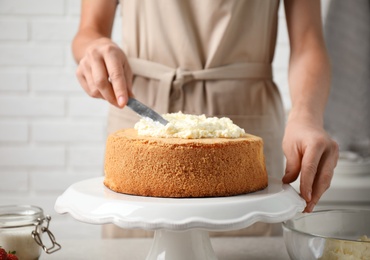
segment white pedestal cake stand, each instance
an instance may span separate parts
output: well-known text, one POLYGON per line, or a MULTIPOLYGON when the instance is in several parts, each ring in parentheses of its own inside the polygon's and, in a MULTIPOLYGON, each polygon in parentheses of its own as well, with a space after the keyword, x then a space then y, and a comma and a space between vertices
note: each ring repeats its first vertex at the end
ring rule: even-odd
POLYGON ((305 202, 290 185, 282 184, 279 180, 269 177, 269 187, 264 190, 244 195, 225 197, 201 198, 159 198, 134 196, 116 193, 105 187, 103 183, 103 176, 79 182, 72 185, 56 200, 55 209, 58 213, 69 213, 76 219, 83 222, 93 224, 105 224, 112 223, 120 227, 132 229, 137 228, 151 230, 155 230, 154 241, 146 260, 183 260, 187 259, 198 260, 216 260, 217 258, 214 252, 207 231, 225 231, 241 229, 259 221, 270 223, 278 223, 291 218, 298 212, 304 210, 305 202))

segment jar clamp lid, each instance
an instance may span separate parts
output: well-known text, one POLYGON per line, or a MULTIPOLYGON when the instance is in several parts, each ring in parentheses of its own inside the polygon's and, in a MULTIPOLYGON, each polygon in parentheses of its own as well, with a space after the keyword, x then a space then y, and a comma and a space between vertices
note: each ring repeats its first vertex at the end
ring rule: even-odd
POLYGON ((7 229, 27 227, 31 226, 35 226, 35 229, 30 234, 37 244, 42 247, 45 252, 49 254, 59 250, 62 247, 56 241, 54 236, 49 229, 49 225, 51 218, 48 214, 45 218, 43 211, 40 207, 29 205, 7 205, 5 206, 0 206, 0 229, 7 229), (46 247, 42 241, 41 236, 43 233, 47 233, 52 245, 50 247, 46 247), (46 221, 46 226, 43 226, 44 221, 46 221))

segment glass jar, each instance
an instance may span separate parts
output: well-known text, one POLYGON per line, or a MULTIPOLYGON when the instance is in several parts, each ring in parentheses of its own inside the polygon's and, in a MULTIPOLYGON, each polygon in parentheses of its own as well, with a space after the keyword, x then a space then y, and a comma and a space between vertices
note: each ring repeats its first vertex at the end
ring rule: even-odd
POLYGON ((41 253, 41 249, 48 253, 54 252, 60 249, 61 247, 56 241, 49 229, 50 216, 45 217, 42 209, 38 207, 29 205, 9 205, 5 206, 0 206, 0 246, 7 251, 15 251, 19 259, 26 260, 33 260, 38 259, 41 253), (51 247, 47 248, 42 241, 42 233, 47 233, 51 243, 51 247), (46 222, 46 226, 42 226, 44 222, 46 222))

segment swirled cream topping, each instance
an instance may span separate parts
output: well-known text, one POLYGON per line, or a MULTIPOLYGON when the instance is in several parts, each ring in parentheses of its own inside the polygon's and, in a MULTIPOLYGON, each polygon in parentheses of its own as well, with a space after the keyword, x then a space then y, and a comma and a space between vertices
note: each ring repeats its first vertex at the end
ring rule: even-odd
POLYGON ((207 117, 204 115, 194 115, 184 114, 181 112, 176 113, 171 113, 162 115, 169 123, 165 126, 148 118, 143 118, 135 124, 135 128, 138 132, 138 135, 167 138, 174 138, 172 137, 188 139, 213 138, 237 138, 245 135, 245 131, 233 123, 231 119, 224 117, 220 118, 214 117, 207 117))

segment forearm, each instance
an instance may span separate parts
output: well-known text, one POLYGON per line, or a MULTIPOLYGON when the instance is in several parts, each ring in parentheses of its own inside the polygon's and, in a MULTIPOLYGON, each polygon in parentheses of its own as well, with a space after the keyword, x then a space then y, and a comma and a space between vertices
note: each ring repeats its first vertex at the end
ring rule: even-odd
POLYGON ((110 38, 112 30, 115 13, 117 5, 117 0, 81 0, 81 18, 79 28, 77 33, 72 43, 72 51, 75 59, 78 64, 85 54, 87 48, 96 40, 103 38, 110 38))
POLYGON ((290 60, 289 73, 289 80, 292 108, 289 116, 289 120, 298 118, 302 119, 306 119, 322 126, 323 122, 323 116, 330 89, 330 66, 328 57, 324 47, 321 46, 309 47, 308 50, 298 50, 297 53, 292 53, 290 60))
POLYGON ((306 119, 322 127, 323 115, 329 93, 330 83, 330 67, 323 37, 320 4, 320 0, 285 0, 285 6, 291 51, 289 70, 289 82, 292 104, 292 108, 289 119, 306 119))

